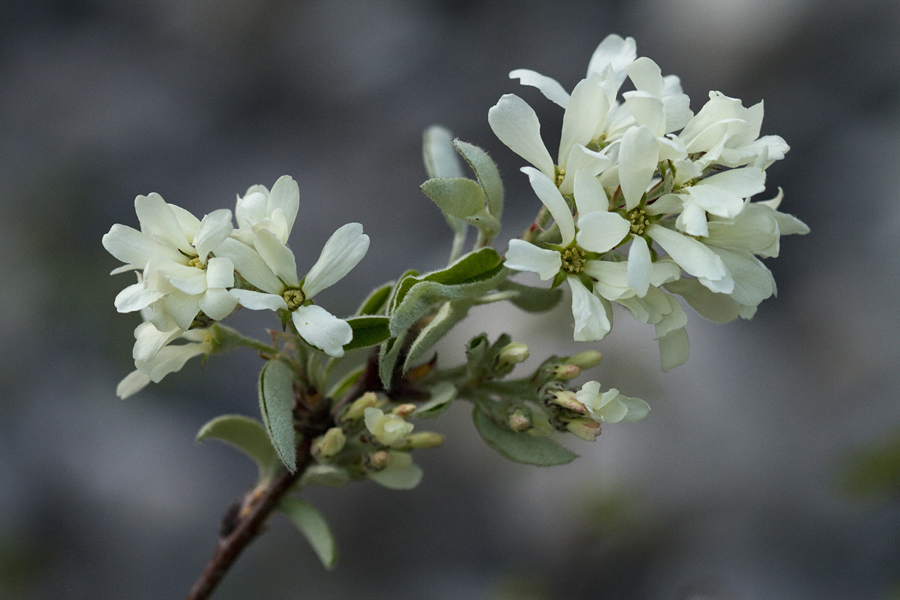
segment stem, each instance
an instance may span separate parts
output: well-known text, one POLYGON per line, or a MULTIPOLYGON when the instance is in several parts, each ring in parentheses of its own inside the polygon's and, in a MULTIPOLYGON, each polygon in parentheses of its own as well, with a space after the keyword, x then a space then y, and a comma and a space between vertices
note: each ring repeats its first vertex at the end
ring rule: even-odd
POLYGON ((280 501, 306 469, 311 459, 309 438, 305 438, 298 449, 297 462, 297 470, 292 473, 284 469, 277 477, 272 479, 260 494, 250 494, 244 502, 236 524, 230 532, 221 536, 212 557, 187 596, 187 600, 203 600, 209 597, 226 574, 243 550, 257 537, 263 532, 266 521, 280 501))

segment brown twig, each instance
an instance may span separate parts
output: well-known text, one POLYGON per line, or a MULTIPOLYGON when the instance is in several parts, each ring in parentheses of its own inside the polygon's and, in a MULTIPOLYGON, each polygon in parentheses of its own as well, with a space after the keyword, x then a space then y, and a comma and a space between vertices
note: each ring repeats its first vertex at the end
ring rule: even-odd
POLYGON ((187 600, 204 600, 208 598, 244 549, 264 530, 265 522, 283 497, 302 474, 310 463, 310 441, 307 437, 300 445, 297 454, 297 469, 294 473, 284 470, 276 477, 271 480, 261 493, 248 496, 228 533, 221 536, 214 554, 187 596, 187 600))

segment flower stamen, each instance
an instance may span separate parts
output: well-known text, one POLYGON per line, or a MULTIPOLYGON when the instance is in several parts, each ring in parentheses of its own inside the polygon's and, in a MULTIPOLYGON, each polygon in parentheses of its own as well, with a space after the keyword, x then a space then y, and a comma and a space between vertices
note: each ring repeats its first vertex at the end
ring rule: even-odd
POLYGON ((197 257, 194 257, 188 260, 187 266, 204 270, 206 269, 206 265, 197 257))
POLYGON ((643 235, 646 228, 649 223, 644 209, 636 208, 627 213, 627 217, 630 222, 630 233, 637 235, 643 235))
POLYGON ((297 288, 291 288, 283 291, 282 297, 286 302, 289 311, 294 311, 300 307, 306 299, 305 295, 301 289, 297 288))
POLYGON ((571 247, 561 251, 562 265, 561 269, 568 274, 577 274, 582 272, 586 263, 585 256, 585 251, 577 247, 571 247))

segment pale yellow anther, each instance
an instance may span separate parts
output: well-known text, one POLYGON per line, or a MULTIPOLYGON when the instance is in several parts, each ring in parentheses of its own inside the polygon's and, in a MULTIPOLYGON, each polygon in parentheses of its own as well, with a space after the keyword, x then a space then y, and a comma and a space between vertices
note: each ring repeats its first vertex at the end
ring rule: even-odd
POLYGON ((288 310, 293 311, 300 307, 306 299, 302 289, 292 288, 284 291, 282 296, 288 306, 288 310))
POLYGON ((630 222, 630 233, 637 235, 643 235, 644 232, 648 224, 648 219, 646 216, 644 209, 636 208, 628 212, 627 216, 630 222))
POLYGON ((576 274, 582 272, 586 263, 585 256, 585 252, 581 249, 577 247, 564 249, 561 253, 562 265, 562 270, 568 274, 576 274))

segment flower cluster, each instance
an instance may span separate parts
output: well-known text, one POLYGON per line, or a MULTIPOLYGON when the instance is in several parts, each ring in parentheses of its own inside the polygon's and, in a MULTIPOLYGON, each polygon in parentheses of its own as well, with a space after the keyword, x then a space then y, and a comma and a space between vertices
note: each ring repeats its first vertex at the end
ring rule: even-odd
POLYGON ((612 327, 611 302, 621 304, 641 322, 655 325, 665 371, 687 360, 686 316, 672 294, 680 295, 700 314, 718 322, 752 317, 758 305, 777 291, 770 270, 758 259, 778 256, 780 235, 808 233, 808 227, 794 217, 777 211, 782 192, 771 200, 750 202, 751 197, 765 190, 765 170, 790 149, 780 136, 759 136, 763 115, 762 102, 746 109, 739 100, 714 92, 695 116, 676 76, 665 76, 650 58, 637 58, 635 40, 611 35, 599 45, 590 61, 586 75, 569 94, 557 81, 529 70, 514 70, 509 76, 540 90, 544 96, 564 109, 559 150, 555 161, 542 141, 539 121, 533 109, 517 95, 504 95, 489 112, 489 123, 500 140, 532 165, 522 168, 544 208, 534 226, 522 238, 510 241, 505 266, 515 270, 533 272, 557 285, 567 282, 571 290, 576 341, 595 341, 604 338, 612 327), (627 78, 635 88, 618 95, 627 78))
POLYGON ((160 195, 138 196, 134 202, 141 230, 117 224, 102 238, 105 249, 125 264, 112 272, 137 271, 137 282, 125 288, 114 300, 118 312, 141 311, 144 322, 135 329, 134 361, 137 370, 123 380, 116 393, 122 397, 130 396, 151 381, 157 382, 169 373, 179 370, 191 357, 215 352, 216 341, 206 328, 226 317, 240 306, 254 310, 268 309, 280 313, 306 342, 333 357, 343 356, 343 346, 353 339, 350 325, 312 302, 315 295, 343 278, 364 257, 370 242, 357 222, 340 227, 327 241, 316 263, 302 279, 297 276, 296 260, 287 243, 299 209, 299 188, 293 179, 284 175, 272 187, 254 186, 236 201, 234 226, 230 209, 216 210, 200 220, 184 209, 164 201, 160 195), (177 339, 187 339, 186 345, 169 345, 177 339))

